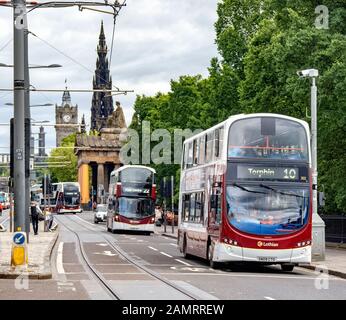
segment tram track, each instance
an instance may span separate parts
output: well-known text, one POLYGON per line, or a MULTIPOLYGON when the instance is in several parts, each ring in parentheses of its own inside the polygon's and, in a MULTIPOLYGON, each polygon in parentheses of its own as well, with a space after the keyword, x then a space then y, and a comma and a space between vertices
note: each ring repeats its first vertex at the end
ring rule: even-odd
POLYGON ((102 287, 106 289, 107 293, 114 299, 117 300, 121 300, 120 296, 114 291, 112 287, 106 279, 102 276, 100 272, 99 272, 93 267, 88 258, 83 247, 82 242, 78 233, 71 228, 65 223, 58 218, 59 219, 55 219, 68 230, 75 235, 78 241, 78 245, 81 256, 83 259, 86 265, 93 275, 95 280, 100 283, 101 283, 102 287))
MULTIPOLYGON (((87 222, 83 223, 76 220, 69 216, 64 216, 70 221, 71 221, 79 226, 81 226, 85 229, 96 233, 103 238, 106 243, 117 253, 124 258, 127 262, 141 270, 147 274, 151 277, 159 281, 169 287, 177 291, 192 300, 199 300, 199 298, 195 296, 183 288, 173 283, 169 280, 159 274, 136 261, 132 258, 123 250, 113 242, 109 240, 107 236, 101 234, 94 229, 92 229, 86 226, 87 222)), ((76 234, 79 241, 80 247, 82 250, 82 246, 79 235, 59 219, 59 222, 63 224, 67 229, 76 234)), ((86 262, 87 258, 84 251, 84 255, 83 259, 86 258, 85 260, 86 262)), ((90 266, 89 262, 86 263, 90 266)), ((117 298, 120 300, 120 297, 117 298)), ((95 269, 96 273, 98 273, 95 269)), ((108 280, 103 280, 106 281, 108 280)))

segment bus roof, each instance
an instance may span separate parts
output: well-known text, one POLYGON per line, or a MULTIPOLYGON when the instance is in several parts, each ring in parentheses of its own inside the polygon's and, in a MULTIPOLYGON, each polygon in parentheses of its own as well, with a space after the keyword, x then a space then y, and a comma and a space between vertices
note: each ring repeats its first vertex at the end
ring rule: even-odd
POLYGON ((146 169, 154 173, 155 174, 156 174, 156 170, 150 167, 139 165, 127 165, 123 166, 115 170, 111 173, 111 175, 115 175, 117 173, 122 171, 126 169, 133 168, 139 168, 146 169))
POLYGON ((290 120, 299 123, 308 131, 309 131, 309 127, 308 123, 303 120, 302 120, 292 117, 284 115, 271 113, 254 113, 252 114, 240 114, 231 116, 227 119, 224 121, 219 123, 208 129, 189 138, 184 141, 184 144, 188 143, 194 140, 199 137, 204 135, 218 128, 223 126, 227 123, 230 122, 234 122, 238 120, 245 119, 247 119, 257 117, 272 117, 290 120))

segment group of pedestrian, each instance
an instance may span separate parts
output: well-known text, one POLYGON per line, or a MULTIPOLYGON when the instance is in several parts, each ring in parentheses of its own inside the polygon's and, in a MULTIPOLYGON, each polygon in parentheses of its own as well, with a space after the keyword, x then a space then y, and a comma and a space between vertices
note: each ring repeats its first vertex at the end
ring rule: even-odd
POLYGON ((40 220, 44 220, 47 225, 48 231, 52 232, 55 228, 56 226, 53 227, 54 218, 50 209, 47 210, 43 213, 39 205, 34 201, 33 202, 32 200, 30 209, 31 215, 31 220, 33 227, 34 235, 38 235, 38 228, 39 222, 40 220))

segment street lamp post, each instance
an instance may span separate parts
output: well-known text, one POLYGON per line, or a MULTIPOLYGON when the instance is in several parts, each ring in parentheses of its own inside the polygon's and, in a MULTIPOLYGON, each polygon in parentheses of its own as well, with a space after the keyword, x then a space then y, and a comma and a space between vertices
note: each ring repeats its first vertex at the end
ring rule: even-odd
POLYGON ((313 213, 312 222, 313 235, 312 248, 312 256, 314 260, 325 260, 325 224, 321 217, 318 214, 318 190, 317 186, 318 180, 317 157, 317 88, 316 81, 319 75, 319 71, 315 69, 308 69, 306 70, 298 71, 298 75, 301 77, 308 77, 312 79, 311 88, 311 150, 312 160, 311 158, 312 166, 312 190, 313 194, 312 209, 313 213))

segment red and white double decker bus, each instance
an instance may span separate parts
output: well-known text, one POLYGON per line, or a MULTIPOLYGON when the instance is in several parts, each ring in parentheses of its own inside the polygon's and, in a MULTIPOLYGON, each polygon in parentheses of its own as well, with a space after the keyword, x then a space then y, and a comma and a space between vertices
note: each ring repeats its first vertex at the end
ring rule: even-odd
POLYGON ((178 242, 180 250, 185 256, 194 255, 208 259, 212 268, 222 262, 254 262, 266 264, 280 264, 284 271, 292 271, 295 265, 311 262, 312 220, 312 198, 310 136, 309 127, 306 122, 286 116, 274 114, 251 114, 233 116, 221 123, 185 141, 180 185, 178 242))
POLYGON ((51 203, 55 203, 55 207, 54 211, 59 214, 68 213, 82 213, 81 205, 80 192, 80 187, 79 183, 75 182, 60 182, 62 183, 53 184, 53 199, 51 199, 51 203))
POLYGON ((109 189, 109 193, 107 215, 107 230, 112 232, 121 231, 137 231, 149 234, 154 232, 156 191, 155 177, 156 171, 149 167, 134 165, 120 167, 111 173, 109 189))

